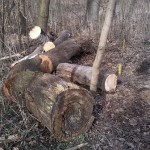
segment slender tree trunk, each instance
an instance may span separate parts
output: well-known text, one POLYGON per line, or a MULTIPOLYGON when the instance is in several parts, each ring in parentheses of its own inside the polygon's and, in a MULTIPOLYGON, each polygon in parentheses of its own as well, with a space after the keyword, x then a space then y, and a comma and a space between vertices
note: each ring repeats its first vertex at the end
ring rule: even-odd
POLYGON ((2 30, 1 34, 2 46, 3 51, 5 47, 5 8, 4 4, 5 6, 4 2, 5 4, 4 0, 2 0, 2 30))
POLYGON ((48 20, 49 14, 49 8, 50 0, 40 0, 39 3, 39 15, 37 21, 37 25, 41 27, 43 31, 45 31, 46 33, 48 20))
POLYGON ((98 21, 98 17, 100 5, 100 0, 87 0, 87 6, 86 19, 88 23, 90 26, 90 27, 94 27, 92 26, 98 21))
POLYGON ((20 24, 20 31, 21 35, 26 35, 27 31, 26 33, 27 29, 27 25, 26 16, 25 8, 26 4, 25 6, 25 0, 20 0, 19 8, 19 12, 20 24))
POLYGON ((103 26, 100 38, 100 40, 97 52, 96 57, 93 64, 92 72, 92 76, 91 81, 90 90, 95 91, 97 90, 98 79, 100 71, 98 70, 100 70, 100 66, 103 56, 103 55, 105 51, 105 49, 107 38, 109 31, 113 16, 113 14, 115 7, 116 0, 109 0, 106 12, 105 20, 103 26))

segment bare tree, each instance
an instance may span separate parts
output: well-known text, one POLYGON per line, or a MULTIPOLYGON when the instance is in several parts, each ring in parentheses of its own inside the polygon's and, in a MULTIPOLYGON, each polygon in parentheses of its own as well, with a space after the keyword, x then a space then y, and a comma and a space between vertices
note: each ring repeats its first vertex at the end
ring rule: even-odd
POLYGON ((43 31, 46 31, 47 30, 47 26, 49 14, 49 10, 50 0, 40 0, 39 3, 39 14, 37 22, 37 25, 41 27, 43 31))
POLYGON ((4 7, 5 3, 4 0, 2 0, 2 12, 1 16, 2 22, 2 27, 1 31, 2 29, 1 33, 2 47, 0 48, 4 49, 5 47, 5 43, 4 45, 5 39, 5 5, 4 7))
POLYGON ((93 26, 94 23, 98 21, 98 17, 100 5, 100 0, 87 0, 87 4, 86 17, 87 21, 91 27, 92 26, 93 26))
POLYGON ((113 16, 113 14, 115 7, 116 0, 109 0, 106 12, 105 19, 102 30, 100 38, 100 40, 97 52, 96 57, 94 61, 92 71, 92 75, 90 89, 92 91, 96 91, 97 89, 98 80, 100 71, 100 65, 103 57, 104 51, 105 53, 105 48, 108 34, 112 20, 113 16))
POLYGON ((20 0, 19 3, 19 15, 18 13, 19 17, 20 29, 20 33, 24 35, 26 35, 27 26, 26 15, 25 8, 26 10, 25 0, 20 0))

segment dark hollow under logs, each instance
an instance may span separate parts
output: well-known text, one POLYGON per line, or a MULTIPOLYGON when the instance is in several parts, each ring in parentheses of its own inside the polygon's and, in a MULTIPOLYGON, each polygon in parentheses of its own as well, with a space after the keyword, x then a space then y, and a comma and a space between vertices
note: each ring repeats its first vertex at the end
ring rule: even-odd
MULTIPOLYGON (((24 103, 27 109, 36 116, 39 121, 48 128, 51 132, 55 136, 57 140, 61 141, 65 141, 70 140, 75 138, 79 135, 83 133, 90 127, 93 120, 92 112, 93 110, 94 100, 90 93, 86 90, 72 83, 66 81, 56 76, 46 73, 45 74, 41 73, 36 73, 28 70, 22 72, 16 76, 10 84, 9 91, 9 98, 16 102, 24 103)), ((7 89, 4 85, 4 92, 7 89)))

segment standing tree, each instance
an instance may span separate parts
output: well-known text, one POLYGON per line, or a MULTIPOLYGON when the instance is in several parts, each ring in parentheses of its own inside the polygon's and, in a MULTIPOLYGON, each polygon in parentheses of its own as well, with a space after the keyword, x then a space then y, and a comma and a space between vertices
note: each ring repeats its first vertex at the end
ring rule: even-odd
POLYGON ((41 27, 43 31, 46 31, 47 30, 47 26, 49 14, 49 8, 50 0, 40 0, 39 3, 39 14, 37 22, 37 25, 41 27))
POLYGON ((19 11, 18 9, 19 13, 18 11, 19 15, 18 13, 19 17, 20 31, 21 36, 22 35, 26 35, 27 34, 26 30, 27 32, 27 26, 26 13, 25 8, 26 10, 25 0, 20 0, 19 3, 19 9, 18 7, 19 11))
POLYGON ((86 15, 86 19, 90 26, 91 28, 93 25, 94 24, 98 21, 98 17, 100 5, 100 0, 87 0, 87 6, 86 15))
POLYGON ((1 20, 2 24, 1 33, 1 44, 2 42, 1 48, 4 49, 5 47, 5 4, 4 0, 2 0, 2 7, 1 20))
POLYGON ((92 75, 90 89, 92 91, 96 91, 97 89, 98 80, 100 71, 100 66, 104 52, 105 52, 105 48, 108 34, 112 20, 113 16, 113 14, 115 7, 116 0, 109 0, 106 12, 105 20, 103 26, 100 38, 100 40, 97 52, 96 57, 94 61, 92 71, 92 75))

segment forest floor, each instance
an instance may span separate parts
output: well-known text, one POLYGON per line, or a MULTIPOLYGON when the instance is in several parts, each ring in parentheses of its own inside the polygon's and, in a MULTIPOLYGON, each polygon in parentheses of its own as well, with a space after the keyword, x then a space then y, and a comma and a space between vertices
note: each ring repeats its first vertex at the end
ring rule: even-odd
MULTIPOLYGON (((65 150, 82 143, 86 143, 88 144, 80 149, 91 150, 150 150, 150 42, 141 42, 134 44, 126 44, 127 47, 122 51, 122 47, 119 47, 117 43, 113 42, 109 42, 105 53, 105 57, 103 60, 101 67, 104 68, 114 70, 112 71, 117 72, 117 67, 120 62, 123 66, 123 71, 121 77, 119 77, 118 84, 115 93, 103 93, 99 91, 95 94, 95 98, 96 104, 94 109, 94 113, 95 119, 91 128, 88 132, 84 134, 79 136, 78 138, 71 142, 58 143, 50 134, 50 133, 47 129, 43 127, 41 123, 36 120, 37 119, 25 109, 13 103, 7 101, 1 92, 0 95, 0 140, 4 135, 7 139, 10 135, 17 136, 17 140, 13 141, 12 142, 8 140, 4 142, 0 143, 0 149, 2 148, 5 150, 52 150, 65 150)), ((70 62, 84 65, 88 65, 92 66, 96 52, 91 54, 83 54, 80 56, 74 57, 70 62)), ((4 82, 8 73, 10 64, 15 60, 12 59, 3 61, 0 65, 0 78, 2 79, 0 82, 0 90, 4 82)))

